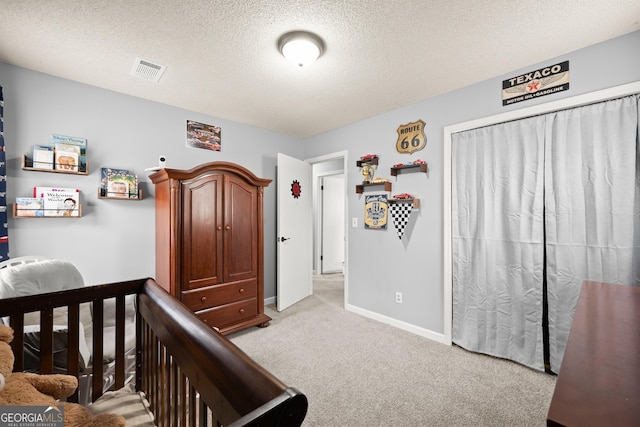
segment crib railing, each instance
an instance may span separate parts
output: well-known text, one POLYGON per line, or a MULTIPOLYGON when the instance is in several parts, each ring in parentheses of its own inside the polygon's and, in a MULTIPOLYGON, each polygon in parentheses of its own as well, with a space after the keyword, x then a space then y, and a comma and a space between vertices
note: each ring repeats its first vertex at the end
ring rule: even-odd
MULTIPOLYGON (((22 371, 24 366, 23 313, 39 311, 41 315, 40 373, 53 372, 53 310, 58 307, 68 307, 68 331, 67 374, 82 376, 78 359, 79 333, 79 306, 84 303, 91 303, 93 311, 93 361, 91 369, 91 401, 96 401, 103 393, 104 375, 113 375, 111 389, 123 388, 127 375, 127 362, 125 352, 125 299, 127 295, 136 294, 136 350, 135 389, 145 393, 158 426, 205 426, 217 424, 227 426, 299 426, 305 417, 308 403, 305 395, 292 388, 288 387, 255 362, 226 338, 203 323, 181 303, 167 293, 152 279, 142 279, 32 296, 0 300, 0 317, 8 316, 15 336, 12 346, 16 359, 13 371, 22 371), (104 364, 94 362, 103 359, 103 301, 114 298, 116 302, 116 358, 108 373, 104 373, 104 364)), ((77 393, 68 400, 78 401, 77 393)))
MULTIPOLYGON (((129 281, 14 298, 0 299, 0 318, 9 317, 9 324, 14 330, 14 339, 11 345, 15 356, 14 371, 19 372, 25 370, 24 333, 24 313, 40 313, 39 372, 44 374, 56 372, 89 379, 88 383, 92 389, 90 401, 96 401, 103 393, 105 381, 111 385, 110 389, 124 387, 127 365, 125 357, 125 296, 136 295, 142 291, 146 279, 129 281), (64 368, 58 367, 54 370, 53 314, 55 309, 66 308, 68 312, 67 351, 67 360, 64 368), (82 370, 79 359, 80 334, 85 332, 80 330, 80 305, 86 303, 92 304, 92 319, 93 337, 92 346, 93 350, 91 366, 82 370), (105 361, 103 347, 104 338, 103 331, 104 321, 103 314, 104 301, 114 299, 116 307, 115 333, 116 361, 105 361)), ((67 400, 78 403, 78 391, 67 400)))

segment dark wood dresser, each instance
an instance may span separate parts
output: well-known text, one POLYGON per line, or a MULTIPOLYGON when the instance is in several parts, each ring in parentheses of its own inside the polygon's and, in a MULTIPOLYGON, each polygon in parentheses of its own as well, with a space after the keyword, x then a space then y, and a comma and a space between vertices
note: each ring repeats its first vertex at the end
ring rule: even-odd
POLYGON ((189 170, 163 169, 149 176, 155 187, 156 223, 156 281, 170 293, 179 299, 201 319, 225 335, 253 326, 267 326, 271 318, 264 314, 263 219, 263 209, 264 187, 268 186, 271 180, 258 177, 242 166, 227 162, 210 162, 189 170))
POLYGON ((547 418, 547 426, 640 426, 640 287, 636 287, 588 281, 582 287, 547 418))

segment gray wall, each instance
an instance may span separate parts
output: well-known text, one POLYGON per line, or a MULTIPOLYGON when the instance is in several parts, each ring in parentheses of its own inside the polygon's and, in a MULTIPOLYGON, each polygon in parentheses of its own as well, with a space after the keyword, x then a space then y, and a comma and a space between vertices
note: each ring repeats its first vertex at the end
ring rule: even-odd
MULTIPOLYGON (((157 165, 159 153, 167 156, 167 168, 190 168, 206 162, 221 160, 238 163, 250 169, 258 176, 275 180, 277 152, 301 158, 303 154, 299 140, 291 137, 78 83, 0 63, 0 84, 3 88, 5 103, 5 135, 8 183, 7 200, 11 205, 17 196, 31 196, 34 186, 76 187, 80 189, 83 217, 78 219, 15 219, 9 214, 9 249, 12 258, 25 255, 42 255, 72 261, 83 275, 87 284, 105 283, 155 275, 154 189, 144 169, 157 165), (27 171, 21 169, 21 156, 31 153, 33 145, 47 144, 51 133, 87 138, 89 176, 27 171), (140 202, 97 199, 101 167, 130 169, 139 175, 144 198, 140 202), (222 126, 222 152, 216 152, 185 147, 187 119, 222 126)), ((275 296, 275 211, 276 186, 274 181, 265 191, 265 296, 275 296)))
MULTIPOLYGON (((353 306, 437 334, 443 333, 443 127, 454 124, 631 82, 640 79, 640 31, 631 34, 482 82, 302 141, 282 135, 6 65, 0 63, 0 80, 5 96, 5 135, 8 164, 8 200, 31 194, 34 185, 79 187, 82 191, 83 219, 9 219, 10 246, 11 256, 42 255, 66 259, 76 264, 88 283, 103 283, 154 275, 154 208, 153 191, 144 168, 156 165, 159 153, 168 156, 168 167, 189 168, 208 161, 227 160, 246 166, 259 176, 275 179, 277 152, 304 159, 347 150, 350 165, 345 172, 348 182, 348 223, 352 217, 359 217, 359 229, 348 227, 348 303, 353 306), (355 160, 365 153, 378 153, 381 157, 378 175, 388 177, 391 164, 417 158, 424 158, 429 164, 429 174, 408 173, 393 177, 393 193, 411 192, 421 199, 421 209, 415 213, 403 239, 399 240, 392 225, 385 231, 369 231, 362 228, 364 195, 355 195, 355 185, 362 180, 355 160), (24 171, 20 169, 20 156, 30 152, 33 145, 46 143, 51 132, 87 138, 90 176, 80 176, 24 171), (564 60, 570 60, 571 86, 570 91, 506 107, 501 106, 501 80, 564 60), (132 169, 141 176, 144 200, 136 202, 97 199, 99 171, 103 166, 132 169), (219 153, 185 147, 186 119, 222 126, 223 150, 219 153), (427 147, 409 156, 395 152, 396 130, 399 125, 419 119, 426 121, 427 147), (394 303, 395 291, 403 292, 404 304, 394 303)), ((265 297, 275 296, 275 206, 276 186, 273 182, 265 192, 265 297)))
POLYGON ((640 31, 634 33, 596 45, 479 83, 311 138, 305 141, 307 158, 348 149, 349 163, 346 173, 348 184, 348 218, 359 217, 359 228, 348 227, 348 305, 437 334, 444 334, 443 291, 443 128, 447 126, 640 80, 640 31), (411 224, 402 240, 397 239, 392 223, 387 231, 365 230, 362 225, 364 214, 364 195, 376 193, 355 194, 355 185, 363 179, 355 163, 360 156, 369 153, 380 154, 380 164, 377 175, 390 177, 389 168, 395 163, 422 158, 428 162, 429 174, 409 173, 392 177, 393 193, 407 192, 415 194, 421 201, 421 209, 412 215, 411 224), (565 93, 551 95, 505 107, 501 103, 501 80, 565 60, 570 60, 570 89, 565 93), (399 126, 420 119, 426 121, 427 147, 411 155, 401 154, 395 150, 396 130, 399 126), (404 303, 394 303, 395 291, 402 291, 404 303))

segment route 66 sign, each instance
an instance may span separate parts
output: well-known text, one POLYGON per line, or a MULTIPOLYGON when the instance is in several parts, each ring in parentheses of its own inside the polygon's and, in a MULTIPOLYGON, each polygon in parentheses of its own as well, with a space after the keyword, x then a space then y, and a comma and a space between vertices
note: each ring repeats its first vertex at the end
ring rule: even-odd
POLYGON ((398 135, 398 139, 396 143, 396 148, 399 153, 405 153, 410 154, 416 151, 422 150, 426 145, 426 137, 424 130, 425 122, 421 120, 402 125, 397 129, 398 135))

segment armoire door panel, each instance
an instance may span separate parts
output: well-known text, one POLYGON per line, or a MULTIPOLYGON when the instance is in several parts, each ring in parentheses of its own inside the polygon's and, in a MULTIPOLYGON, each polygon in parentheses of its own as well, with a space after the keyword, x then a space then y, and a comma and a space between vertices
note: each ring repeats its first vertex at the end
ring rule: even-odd
POLYGON ((258 222, 256 218, 257 206, 257 189, 246 185, 234 177, 227 177, 225 189, 225 201, 224 270, 224 282, 233 281, 257 277, 257 260, 258 222))
POLYGON ((222 200, 223 194, 222 175, 210 175, 192 182, 185 182, 182 187, 183 205, 183 214, 182 275, 183 283, 189 289, 216 284, 222 282, 223 260, 222 246, 223 232, 222 215, 223 217, 222 200))

